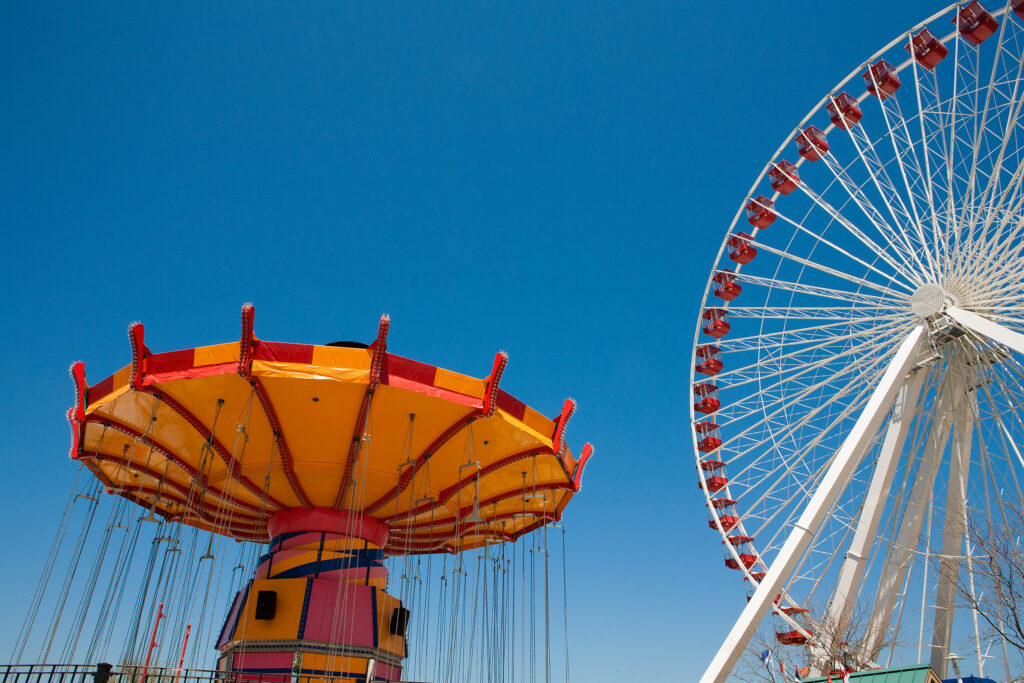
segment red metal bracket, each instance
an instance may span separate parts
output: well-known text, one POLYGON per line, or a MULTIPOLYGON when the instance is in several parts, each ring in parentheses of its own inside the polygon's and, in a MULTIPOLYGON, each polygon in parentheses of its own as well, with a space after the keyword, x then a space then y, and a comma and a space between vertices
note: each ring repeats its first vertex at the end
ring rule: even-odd
POLYGON ((499 351, 495 357, 491 373, 487 380, 483 405, 481 413, 483 417, 488 417, 492 415, 497 406, 497 397, 501 378, 508 362, 508 354, 503 351, 499 351))

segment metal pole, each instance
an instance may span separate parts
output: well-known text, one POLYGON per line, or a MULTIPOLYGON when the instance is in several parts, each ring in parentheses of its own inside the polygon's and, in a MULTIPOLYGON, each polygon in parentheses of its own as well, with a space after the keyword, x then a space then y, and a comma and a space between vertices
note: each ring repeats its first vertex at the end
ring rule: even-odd
POLYGON ((182 669, 191 628, 191 624, 188 624, 185 633, 180 655, 177 671, 175 676, 174 683, 177 683, 182 669))
POLYGON ((150 664, 152 653, 157 646, 156 636, 160 621, 167 615, 162 612, 164 604, 162 601, 159 605, 157 614, 152 633, 150 644, 148 648, 147 655, 143 669, 142 683, 146 683, 148 675, 148 668, 150 664))

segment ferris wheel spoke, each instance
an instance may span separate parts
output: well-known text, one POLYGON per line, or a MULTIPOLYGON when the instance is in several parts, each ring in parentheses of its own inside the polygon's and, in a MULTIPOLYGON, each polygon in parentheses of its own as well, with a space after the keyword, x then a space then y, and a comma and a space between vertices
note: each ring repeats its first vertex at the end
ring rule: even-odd
MULTIPOLYGON (((883 260, 893 271, 914 282, 914 274, 902 262, 906 259, 914 260, 915 256, 910 252, 905 250, 899 242, 887 236, 885 245, 880 245, 873 240, 863 231, 805 183, 801 182, 798 186, 803 194, 866 247, 871 254, 883 260), (893 251, 895 255, 885 248, 886 246, 893 251)), ((858 263, 891 280, 893 276, 889 276, 836 244, 813 231, 809 230, 802 222, 795 221, 779 211, 776 206, 776 215, 801 231, 858 263)), ((879 233, 895 232, 883 224, 874 224, 879 233)), ((831 154, 825 154, 822 158, 828 160, 831 154)))
MULTIPOLYGON (((796 563, 789 579, 784 586, 782 592, 789 602, 794 602, 789 596, 798 583, 805 582, 810 584, 801 594, 801 605, 812 605, 818 589, 830 572, 831 567, 837 558, 837 553, 822 548, 844 547, 853 527, 849 525, 831 526, 830 533, 823 534, 821 529, 815 536, 814 544, 809 546, 796 563)), ((846 516, 841 508, 841 504, 838 498, 826 514, 826 519, 841 518, 846 516)), ((812 632, 808 641, 812 652, 816 641, 812 632)), ((820 623, 815 622, 812 628, 821 638, 820 623)))
MULTIPOLYGON (((756 241, 750 242, 758 249, 777 256, 800 265, 843 280, 862 287, 868 288, 894 298, 899 298, 907 296, 903 292, 899 292, 893 289, 824 265, 820 263, 791 254, 784 250, 756 241)), ((905 288, 906 292, 911 292, 910 287, 890 276, 886 276, 889 282, 905 288)))
MULTIPOLYGON (((998 35, 996 49, 991 72, 985 92, 985 97, 980 114, 980 121, 978 116, 974 116, 974 125, 972 151, 969 174, 967 184, 969 191, 973 194, 976 190, 979 170, 978 165, 984 133, 986 132, 986 126, 992 100, 994 89, 997 83, 997 75, 1001 53, 1000 49, 1008 22, 1003 21, 998 35)), ((976 208, 965 200, 959 222, 966 223, 970 234, 977 212, 969 210, 976 208)), ((976 49, 974 53, 976 68, 976 73, 980 73, 980 60, 976 49)), ((979 199, 983 200, 985 192, 981 192, 979 199)), ((973 96, 977 99, 979 93, 975 92, 973 96)), ((976 105, 973 110, 977 113, 978 109, 976 105)))
POLYGON ((933 249, 941 263, 949 261, 950 246, 948 240, 948 216, 939 216, 940 212, 945 213, 952 204, 952 192, 947 171, 951 166, 951 158, 948 122, 941 97, 937 74, 933 68, 916 81, 922 153, 932 214, 932 233, 933 249), (922 96, 927 97, 928 101, 924 102, 922 96))
MULTIPOLYGON (((1012 454, 1020 468, 1024 470, 1024 456, 1014 437, 1011 427, 1014 423, 1018 433, 1024 433, 1024 420, 1016 407, 1023 403, 1024 387, 1021 383, 1021 370, 1018 369, 1016 378, 1008 378, 1005 373, 998 372, 994 366, 987 366, 982 372, 983 377, 987 375, 993 382, 981 380, 979 387, 986 400, 985 404, 990 412, 988 416, 996 425, 995 431, 1002 445, 1007 469, 1019 500, 1024 498, 1017 476, 1017 468, 1010 459, 1012 454), (1006 402, 1009 406, 1008 416, 1001 411, 991 389, 992 382, 999 387, 1001 394, 1006 397, 1006 402)), ((1009 363, 1015 360, 1009 357, 1005 362, 1009 363)))
MULTIPOLYGON (((956 247, 950 239, 956 229, 952 207, 956 206, 955 186, 955 171, 956 127, 958 103, 962 95, 960 85, 963 81, 961 53, 967 50, 959 33, 955 31, 953 42, 953 74, 952 95, 946 103, 938 95, 938 84, 935 89, 936 97, 933 116, 929 117, 935 127, 935 136, 942 142, 938 148, 932 146, 932 151, 939 156, 939 161, 934 165, 936 174, 944 172, 943 181, 945 191, 944 206, 944 229, 936 229, 936 234, 942 236, 941 247, 946 261, 956 247)), ((921 110, 924 117, 925 110, 921 110)))
POLYGON ((860 452, 864 441, 874 435, 904 378, 916 361, 919 347, 925 335, 924 327, 917 327, 902 343, 860 416, 834 457, 826 475, 812 497, 789 537, 774 559, 768 572, 701 679, 703 683, 711 683, 722 679, 722 673, 730 671, 758 625, 772 605, 774 599, 821 524, 823 516, 843 489, 858 463, 854 456, 860 452))
MULTIPOLYGON (((930 184, 926 181, 926 174, 921 168, 913 138, 898 102, 897 98, 888 98, 880 102, 894 153, 907 194, 911 214, 909 227, 913 228, 918 240, 918 244, 926 256, 928 271, 933 278, 937 278, 940 270, 937 260, 937 254, 932 253, 929 242, 922 227, 922 211, 927 207, 934 225, 934 208, 932 201, 930 184)), ((910 60, 915 72, 915 84, 917 80, 917 60, 910 60)), ((898 194, 893 187, 891 192, 898 198, 898 194)), ((878 161, 879 168, 884 169, 883 165, 878 161)))
MULTIPOLYGON (((949 158, 947 165, 947 176, 949 195, 949 207, 960 206, 973 206, 973 186, 967 178, 961 179, 961 191, 958 197, 955 193, 957 187, 955 171, 960 167, 959 160, 965 160, 974 153, 974 138, 967 127, 974 121, 973 113, 977 111, 977 104, 972 99, 977 97, 978 69, 978 51, 972 46, 968 45, 959 33, 955 34, 954 91, 950 104, 947 126, 950 132, 949 158)), ((961 248, 961 242, 963 226, 959 216, 950 210, 948 229, 953 239, 952 254, 957 254, 961 248)))
MULTIPOLYGON (((776 529, 775 533, 768 541, 766 547, 776 548, 780 546, 788 530, 801 512, 795 504, 809 499, 825 474, 827 468, 820 468, 813 471, 803 466, 805 457, 825 440, 835 435, 838 428, 864 406, 871 388, 862 388, 858 395, 847 404, 839 415, 835 417, 809 440, 801 455, 787 463, 785 467, 777 466, 771 469, 763 468, 765 474, 773 484, 755 502, 745 501, 746 508, 755 509, 766 502, 781 484, 784 477, 791 475, 799 468, 807 472, 805 479, 801 480, 795 491, 774 506, 774 512, 761 518, 759 526, 750 533, 756 538, 767 530, 769 525, 774 525, 776 529), (779 524, 778 516, 785 512, 789 515, 779 524)), ((756 469, 750 466, 743 473, 756 469)), ((741 495, 737 500, 743 500, 741 495)))
MULTIPOLYGON (((837 335, 822 342, 778 355, 774 355, 770 349, 778 347, 779 351, 790 346, 786 344, 765 346, 766 355, 771 356, 773 362, 778 363, 782 361, 792 360, 835 345, 869 336, 877 339, 880 332, 892 331, 902 323, 892 322, 876 328, 869 328, 860 330, 843 335, 837 335)), ((759 360, 748 365, 720 372, 716 376, 715 382, 720 382, 724 379, 729 379, 729 384, 719 385, 721 389, 738 387, 753 381, 768 379, 781 375, 789 370, 781 369, 767 373, 763 372, 763 363, 759 360)))
MULTIPOLYGON (((1024 60, 1018 59, 1017 72, 1012 80, 1013 84, 1012 90, 1008 97, 1007 107, 1009 111, 1005 125, 1002 130, 990 132, 1001 140, 991 172, 981 198, 981 204, 984 205, 988 202, 990 197, 994 197, 999 186, 1008 147, 1011 141, 1015 139, 1016 130, 1020 124, 1019 119, 1021 107, 1024 102, 1020 97, 1021 92, 1020 85, 1024 60)), ((986 230, 993 220, 991 215, 985 218, 984 229, 986 230)), ((977 211, 972 218, 972 230, 980 215, 977 211)), ((1013 186, 1012 176, 1010 186, 1013 186)), ((994 78, 991 85, 995 85, 994 78)))
POLYGON ((941 260, 943 257, 941 240, 939 238, 939 228, 940 222, 936 207, 936 190, 932 175, 930 159, 932 155, 929 150, 929 134, 926 127, 926 109, 922 100, 922 95, 932 95, 932 102, 938 102, 938 87, 934 70, 927 70, 923 75, 916 59, 912 59, 911 64, 914 76, 915 92, 918 114, 918 125, 920 132, 920 144, 922 148, 921 160, 924 168, 920 170, 924 188, 926 205, 929 211, 932 230, 932 250, 925 249, 927 253, 934 253, 935 260, 941 260))
MULTIPOLYGON (((886 358, 878 358, 860 368, 860 373, 864 381, 860 383, 840 382, 844 377, 852 372, 848 366, 837 374, 796 394, 792 398, 793 403, 797 403, 802 399, 833 384, 840 384, 827 400, 814 407, 798 419, 787 421, 786 426, 773 433, 768 437, 758 440, 730 458, 727 464, 758 450, 771 440, 777 442, 784 442, 818 417, 823 411, 827 420, 829 415, 826 410, 836 404, 841 405, 846 396, 859 389, 860 395, 849 402, 839 416, 845 416, 857 409, 857 400, 866 398, 867 390, 886 358)), ((770 414, 766 413, 763 417, 723 443, 723 449, 754 431, 754 440, 762 427, 771 422, 773 418, 782 411, 777 410, 770 414)), ((762 460, 768 457, 768 453, 762 453, 753 459, 735 478, 741 479, 752 469, 760 466, 762 460)), ((786 474, 791 473, 796 465, 810 452, 811 447, 804 447, 793 463, 787 465, 786 474)), ((816 444, 827 435, 828 431, 837 424, 833 419, 831 426, 823 426, 810 443, 816 444)), ((768 475, 775 475, 782 467, 777 465, 768 475)), ((765 495, 771 492, 770 487, 765 495)), ((757 503, 763 502, 763 497, 757 503)))
POLYGON ((990 198, 995 198, 998 189, 1007 146, 1014 136, 1009 133, 1017 127, 1020 113, 1024 100, 1019 99, 1020 67, 1024 65, 1023 60, 1018 67, 1017 77, 1014 81, 1014 90, 1011 96, 1012 108, 1007 125, 1007 130, 999 135, 1002 141, 987 184, 983 191, 979 205, 984 206, 992 203, 993 208, 984 215, 982 211, 976 211, 972 213, 968 231, 968 246, 957 258, 952 267, 953 272, 961 272, 975 264, 977 255, 993 244, 989 239, 989 230, 994 223, 998 225, 994 243, 997 244, 1008 219, 1000 219, 1000 211, 1007 199, 1016 199, 1015 211, 1020 205, 1020 189, 1021 173, 1024 168, 1024 159, 1016 168, 999 196, 999 200, 993 204, 990 198))
MULTIPOLYGON (((911 229, 917 222, 907 209, 902 198, 889 178, 879 157, 865 130, 860 126, 850 126, 847 132, 862 165, 867 172, 876 191, 893 222, 891 227, 868 200, 863 191, 855 185, 830 152, 822 156, 829 169, 883 237, 893 248, 916 263, 922 272, 930 272, 917 256, 917 251, 907 235, 912 234, 911 229)), ((883 118, 892 139, 892 128, 883 102, 883 118)), ((901 161, 901 172, 906 172, 901 161)), ((905 185, 910 191, 910 182, 905 185)), ((927 246, 923 242, 919 248, 927 246)))
POLYGON ((853 322, 860 320, 872 320, 899 319, 899 315, 893 311, 891 306, 873 305, 861 305, 848 307, 839 306, 831 307, 802 307, 782 306, 730 307, 729 312, 733 318, 777 319, 788 320, 802 319, 811 320, 834 320, 838 319, 853 322), (888 315, 878 315, 884 311, 888 315))
MULTIPOLYGON (((1023 231, 1019 226, 1009 234, 999 236, 1006 238, 978 246, 970 263, 963 268, 960 279, 981 283, 974 290, 975 295, 987 295, 987 299, 1002 298, 994 295, 1007 294, 1024 266, 1024 260, 1021 253, 1022 247, 1020 243, 1023 231)), ((1019 297, 1019 293, 1008 295, 1014 298, 1019 297)))
MULTIPOLYGON (((834 352, 819 360, 812 362, 806 359, 798 363, 781 367, 777 370, 754 377, 731 383, 717 385, 720 391, 736 389, 756 381, 759 385, 757 391, 744 397, 726 408, 733 408, 742 416, 756 405, 764 411, 789 399, 787 394, 780 392, 780 398, 766 403, 762 397, 778 389, 801 386, 800 379, 807 375, 818 377, 817 371, 823 368, 842 367, 848 370, 852 366, 856 366, 854 372, 863 369, 865 360, 890 351, 899 337, 905 336, 907 330, 905 326, 890 329, 888 334, 883 336, 880 331, 876 331, 873 337, 856 346, 848 347, 838 353, 834 352), (794 367, 800 367, 798 371, 794 372, 794 367), (775 379, 769 384, 765 382, 775 379)), ((830 373, 829 380, 806 388, 812 390, 826 386, 840 376, 830 373)), ((730 422, 724 422, 722 426, 727 427, 730 422)))
POLYGON ((1004 272, 1020 264, 1014 263, 1021 253, 1021 235, 1024 230, 1020 220, 1016 219, 1024 203, 1024 195, 1021 191, 1024 177, 1024 158, 1015 170, 1006 190, 1000 195, 998 203, 989 211, 989 215, 983 228, 983 236, 974 242, 971 246, 969 258, 965 258, 958 272, 983 279, 993 272, 1004 272), (994 235, 988 236, 988 228, 993 223, 997 225, 994 235), (1013 206, 1005 210, 1002 205, 1010 199, 1013 206))
POLYGON ((757 350, 763 347, 769 346, 773 348, 778 347, 796 346, 802 344, 809 344, 832 339, 834 330, 863 324, 865 330, 870 328, 870 321, 861 321, 841 321, 805 327, 794 330, 782 330, 744 337, 730 338, 726 337, 717 342, 723 353, 757 350))
POLYGON ((851 301, 868 305, 881 306, 892 308, 910 299, 905 295, 900 295, 898 300, 863 294, 854 291, 842 290, 773 278, 762 277, 740 272, 735 275, 736 280, 742 284, 749 284, 764 287, 771 290, 778 290, 815 296, 834 300, 850 302, 851 301))

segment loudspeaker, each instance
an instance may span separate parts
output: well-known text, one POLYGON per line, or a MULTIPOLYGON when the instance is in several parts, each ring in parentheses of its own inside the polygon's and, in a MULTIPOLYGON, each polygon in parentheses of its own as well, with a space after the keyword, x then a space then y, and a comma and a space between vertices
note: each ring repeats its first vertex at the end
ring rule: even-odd
POLYGON ((400 605, 392 612, 390 620, 389 629, 391 634, 404 637, 408 624, 410 616, 410 611, 400 605))
POLYGON ((276 591, 260 590, 257 595, 255 610, 255 619, 262 620, 273 620, 276 610, 276 599, 277 595, 276 591))

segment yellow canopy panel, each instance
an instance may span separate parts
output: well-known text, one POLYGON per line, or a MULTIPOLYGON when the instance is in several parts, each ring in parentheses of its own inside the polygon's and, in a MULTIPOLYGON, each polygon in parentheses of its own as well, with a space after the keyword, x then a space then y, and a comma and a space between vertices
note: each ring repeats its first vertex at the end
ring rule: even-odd
POLYGON ((369 345, 346 343, 324 346, 262 341, 253 334, 254 308, 243 306, 240 342, 155 354, 145 346, 143 325, 131 326, 132 363, 96 385, 87 386, 83 363, 72 366, 77 396, 69 415, 73 434, 72 457, 82 461, 109 489, 168 518, 244 540, 266 541, 269 515, 286 508, 329 508, 359 512, 385 522, 391 530, 387 553, 452 552, 514 538, 558 518, 577 490, 592 447, 587 443, 578 459, 569 451, 563 435, 576 403, 567 398, 559 415, 549 419, 499 388, 508 355, 498 352, 489 377, 478 379, 388 353, 385 346, 390 319, 382 317, 375 341, 369 345))

